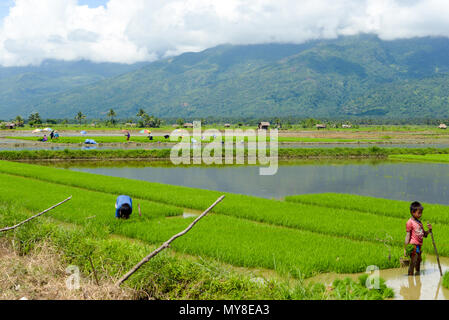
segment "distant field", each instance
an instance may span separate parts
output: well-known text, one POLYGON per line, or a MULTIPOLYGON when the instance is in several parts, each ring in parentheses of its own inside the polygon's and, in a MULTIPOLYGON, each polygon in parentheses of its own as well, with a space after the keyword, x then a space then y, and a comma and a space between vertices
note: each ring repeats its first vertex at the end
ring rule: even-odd
MULTIPOLYGON (((381 142, 385 140, 361 139, 353 139, 331 138, 317 138, 295 137, 279 137, 277 142, 284 143, 292 143, 296 142, 301 143, 301 142, 308 143, 333 143, 337 142, 344 143, 356 143, 354 142, 367 143, 381 142)), ((99 143, 124 143, 128 142, 125 136, 87 136, 71 137, 66 137, 62 136, 57 139, 50 140, 46 143, 83 143, 87 139, 92 139, 99 143)), ((153 136, 153 140, 149 140, 148 136, 135 136, 131 135, 129 142, 142 143, 150 143, 165 142, 169 143, 171 139, 166 139, 162 136, 153 136)), ((13 136, 5 137, 8 139, 31 141, 38 141, 42 138, 43 134, 32 137, 27 137, 13 136)), ((234 138, 234 142, 249 141, 256 141, 259 139, 255 139, 246 137, 243 139, 238 139, 234 138)), ((212 141, 212 137, 206 138, 201 141, 205 143, 212 141)), ((265 141, 271 141, 268 136, 265 141)), ((178 141, 182 141, 180 137, 178 141)), ((216 140, 220 141, 222 140, 218 139, 216 140)))
POLYGON ((389 158, 394 160, 411 161, 435 162, 444 163, 448 163, 449 161, 449 155, 447 154, 428 154, 422 155, 406 154, 402 154, 400 155, 390 155, 389 158))

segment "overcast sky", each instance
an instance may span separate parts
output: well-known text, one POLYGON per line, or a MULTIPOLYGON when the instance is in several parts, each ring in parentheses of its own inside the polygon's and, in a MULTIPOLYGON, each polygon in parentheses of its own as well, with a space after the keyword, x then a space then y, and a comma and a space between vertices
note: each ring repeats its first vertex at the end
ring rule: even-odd
POLYGON ((375 33, 385 40, 418 36, 449 36, 449 0, 226 0, 222 1, 200 0, 0 0, 0 65, 7 66, 38 64, 45 59, 77 60, 86 59, 98 62, 115 62, 132 63, 142 61, 149 61, 190 51, 199 51, 222 43, 245 44, 276 42, 300 43, 312 39, 334 38, 340 35, 351 35, 359 33, 375 33))

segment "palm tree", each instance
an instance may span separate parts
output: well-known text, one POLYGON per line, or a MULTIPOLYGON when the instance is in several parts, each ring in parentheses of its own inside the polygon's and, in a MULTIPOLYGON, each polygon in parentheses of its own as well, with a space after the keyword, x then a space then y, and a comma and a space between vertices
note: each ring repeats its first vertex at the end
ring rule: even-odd
POLYGON ((143 118, 146 114, 146 112, 142 109, 140 109, 137 114, 136 116, 140 118, 143 118))
POLYGON ((76 119, 79 123, 81 125, 82 120, 86 119, 86 117, 80 110, 75 117, 75 121, 76 119))
POLYGON ((42 121, 38 112, 34 112, 36 113, 31 113, 28 119, 30 127, 31 126, 42 124, 42 121))
POLYGON ((140 109, 136 115, 136 116, 140 118, 140 120, 138 121, 138 125, 139 127, 143 127, 145 126, 145 122, 144 118, 148 116, 144 110, 142 109, 140 109))
POLYGON ((113 124, 115 124, 115 122, 114 118, 116 115, 115 111, 111 108, 108 112, 107 115, 110 119, 110 122, 113 124))
POLYGON ((23 127, 24 125, 24 120, 19 114, 15 119, 14 121, 18 128, 19 127, 23 127))

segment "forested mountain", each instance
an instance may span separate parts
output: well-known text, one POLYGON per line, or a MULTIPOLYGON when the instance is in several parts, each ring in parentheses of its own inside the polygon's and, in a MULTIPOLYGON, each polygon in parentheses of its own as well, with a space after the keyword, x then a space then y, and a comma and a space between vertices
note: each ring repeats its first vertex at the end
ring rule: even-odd
POLYGON ((38 98, 24 102, 20 110, 7 101, 14 101, 13 93, 5 100, 3 86, 0 92, 2 113, 12 117, 21 112, 24 117, 32 110, 38 111, 45 117, 59 118, 72 117, 80 110, 90 117, 104 117, 109 109, 113 108, 119 117, 134 116, 140 108, 158 117, 203 117, 212 116, 245 117, 297 116, 312 117, 420 117, 449 117, 449 38, 419 38, 384 41, 373 35, 360 35, 328 40, 313 41, 298 45, 292 44, 234 45, 222 45, 197 53, 186 53, 176 57, 147 64, 133 71, 118 75, 101 75, 109 78, 82 86, 82 76, 76 88, 57 92, 44 91, 38 98))
MULTIPOLYGON (((34 111, 37 101, 59 93, 66 92, 77 87, 95 83, 99 81, 135 70, 144 65, 143 63, 131 65, 108 63, 94 63, 87 61, 81 61, 67 62, 63 61, 47 60, 39 66, 13 67, 0 67, 0 119, 4 119, 18 115, 27 116, 30 112, 34 111)), ((51 116, 51 108, 46 114, 51 116)))

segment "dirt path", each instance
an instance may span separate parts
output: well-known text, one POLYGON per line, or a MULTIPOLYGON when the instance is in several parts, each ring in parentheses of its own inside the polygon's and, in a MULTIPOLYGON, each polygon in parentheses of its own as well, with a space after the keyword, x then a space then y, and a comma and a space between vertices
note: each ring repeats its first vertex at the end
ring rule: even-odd
POLYGON ((80 276, 80 289, 70 289, 66 282, 75 283, 70 281, 71 274, 65 272, 68 266, 63 263, 61 256, 54 247, 45 244, 40 245, 25 256, 20 256, 13 248, 12 240, 0 239, 0 300, 103 300, 114 300, 131 299, 136 295, 130 289, 118 289, 114 287, 112 279, 100 279, 100 286, 95 285, 95 280, 80 276))

